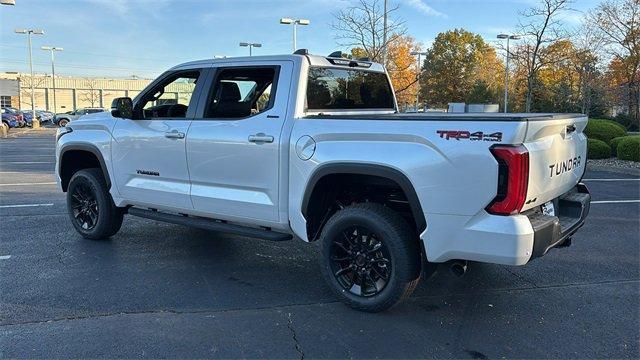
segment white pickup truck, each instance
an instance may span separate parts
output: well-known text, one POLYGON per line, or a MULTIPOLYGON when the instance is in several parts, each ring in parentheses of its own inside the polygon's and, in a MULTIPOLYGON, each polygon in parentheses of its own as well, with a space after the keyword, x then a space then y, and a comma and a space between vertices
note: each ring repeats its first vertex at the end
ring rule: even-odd
POLYGON ((590 206, 590 193, 580 181, 585 171, 587 141, 583 132, 588 120, 583 114, 399 114, 389 79, 382 65, 368 61, 310 55, 304 50, 291 55, 217 59, 185 63, 168 70, 134 98, 115 98, 111 112, 88 115, 57 131, 56 170, 61 189, 66 192, 71 223, 85 239, 106 239, 119 231, 124 214, 273 241, 296 239, 321 242, 321 268, 331 289, 350 306, 365 311, 383 311, 411 294, 420 278, 431 274, 436 263, 448 262, 462 273, 467 260, 519 266, 547 253, 553 247, 570 245, 571 237, 584 222, 590 206))

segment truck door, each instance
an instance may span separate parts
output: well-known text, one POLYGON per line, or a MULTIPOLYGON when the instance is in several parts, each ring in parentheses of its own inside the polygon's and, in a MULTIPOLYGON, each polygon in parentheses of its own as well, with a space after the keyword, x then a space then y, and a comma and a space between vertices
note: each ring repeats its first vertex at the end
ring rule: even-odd
POLYGON ((134 119, 118 119, 113 131, 112 152, 113 164, 116 183, 121 196, 131 203, 138 205, 162 206, 174 209, 193 209, 189 193, 190 188, 185 146, 187 133, 195 111, 197 100, 195 94, 199 94, 198 78, 205 78, 203 69, 189 69, 170 72, 162 76, 148 87, 138 98, 134 106, 134 119))
POLYGON ((256 66, 228 63, 216 68, 208 90, 203 92, 198 112, 202 114, 202 119, 194 119, 187 137, 187 156, 191 180, 191 198, 195 210, 223 218, 240 218, 272 223, 278 221, 279 179, 281 132, 285 119, 293 64, 289 61, 272 61, 256 66))

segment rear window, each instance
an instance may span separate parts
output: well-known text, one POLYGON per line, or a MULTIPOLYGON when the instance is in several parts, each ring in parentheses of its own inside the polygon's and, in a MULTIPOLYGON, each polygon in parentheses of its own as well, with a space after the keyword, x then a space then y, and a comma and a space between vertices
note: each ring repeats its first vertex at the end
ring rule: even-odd
POLYGON ((386 74, 382 73, 350 69, 311 67, 309 73, 307 92, 307 110, 326 110, 377 109, 394 109, 393 95, 386 74))

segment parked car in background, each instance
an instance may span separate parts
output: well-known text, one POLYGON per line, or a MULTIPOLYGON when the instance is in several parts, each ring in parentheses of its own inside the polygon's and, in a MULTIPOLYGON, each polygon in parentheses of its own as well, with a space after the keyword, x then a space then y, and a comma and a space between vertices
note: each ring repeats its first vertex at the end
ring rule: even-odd
POLYGON ((1 111, 2 119, 2 123, 9 127, 10 128, 14 128, 18 126, 17 117, 9 112, 4 108, 2 108, 1 111))
POLYGON ((48 123, 53 123, 53 119, 55 115, 53 112, 44 110, 36 110, 36 113, 41 117, 41 121, 44 123, 50 122, 48 123))
POLYGON ((79 108, 74 111, 66 112, 67 113, 56 114, 53 120, 53 123, 59 125, 57 126, 63 127, 67 125, 71 121, 77 119, 83 115, 97 113, 101 112, 105 112, 106 110, 102 108, 96 108, 90 107, 92 108, 79 108))
POLYGON ((9 114, 16 116, 17 127, 22 127, 26 126, 26 121, 24 120, 24 116, 23 112, 17 109, 10 107, 6 107, 2 109, 6 110, 9 114))
MULTIPOLYGON (((22 114, 23 112, 23 117, 25 121, 26 125, 26 126, 31 127, 33 126, 33 114, 31 110, 21 110, 22 114)), ((36 111, 36 119, 41 122, 41 118, 36 111)))

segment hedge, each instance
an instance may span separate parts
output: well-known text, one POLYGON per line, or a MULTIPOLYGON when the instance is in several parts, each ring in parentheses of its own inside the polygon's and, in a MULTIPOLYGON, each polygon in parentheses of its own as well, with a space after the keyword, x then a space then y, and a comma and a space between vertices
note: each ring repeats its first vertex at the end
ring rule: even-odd
POLYGON ((629 136, 617 137, 612 139, 609 143, 612 149, 612 156, 616 157, 617 155, 617 148, 621 140, 631 137, 636 138, 640 138, 640 135, 631 135, 629 136))
POLYGON ((609 143, 613 138, 621 137, 626 135, 626 131, 622 125, 618 124, 613 121, 609 120, 597 119, 590 119, 584 131, 588 138, 592 139, 596 139, 609 143))
POLYGON ((626 132, 627 131, 627 127, 623 124, 615 120, 607 119, 596 118, 592 118, 588 120, 591 121, 595 121, 610 124, 620 128, 621 129, 626 132))
POLYGON ((601 140, 595 139, 588 139, 588 150, 587 159, 605 159, 611 157, 611 147, 605 142, 601 140))
POLYGON ((630 136, 621 140, 618 145, 617 151, 619 159, 624 160, 629 160, 633 161, 640 162, 640 136, 630 136))

